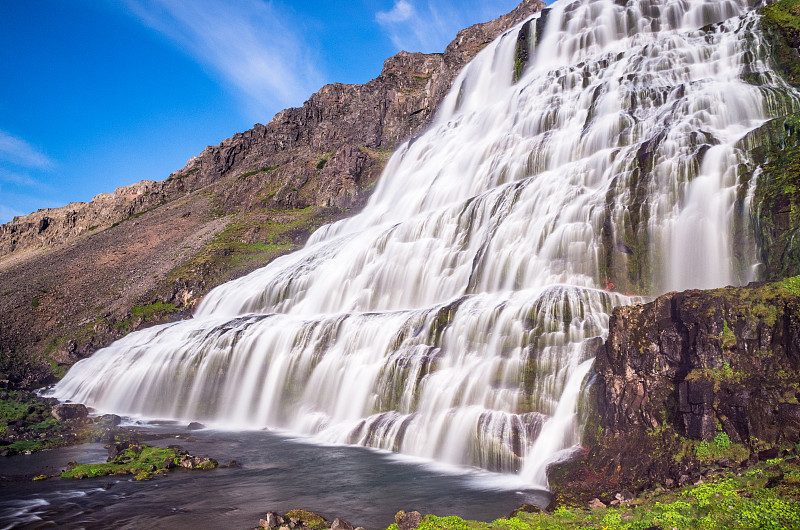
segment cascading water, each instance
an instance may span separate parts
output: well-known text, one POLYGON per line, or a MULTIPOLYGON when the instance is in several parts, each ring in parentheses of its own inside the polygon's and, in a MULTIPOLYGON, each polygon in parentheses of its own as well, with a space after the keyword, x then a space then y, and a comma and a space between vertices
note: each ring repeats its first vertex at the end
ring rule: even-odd
POLYGON ((796 110, 799 98, 769 70, 766 47, 755 30, 754 0, 560 0, 540 19, 511 29, 481 52, 458 77, 434 124, 424 135, 402 146, 391 160, 371 200, 361 215, 318 229, 304 249, 210 292, 192 320, 147 329, 130 335, 76 365, 55 388, 52 395, 120 414, 207 421, 224 428, 280 428, 336 443, 361 444, 453 463, 519 473, 530 483, 545 485, 544 464, 578 441, 577 400, 597 342, 586 339, 605 335, 612 307, 638 300, 613 290, 649 295, 673 289, 747 282, 755 259, 732 266, 733 224, 747 158, 736 141, 766 120, 796 110), (531 58, 519 80, 513 81, 519 31, 530 31, 531 58), (744 72, 759 79, 759 87, 741 80, 744 72))

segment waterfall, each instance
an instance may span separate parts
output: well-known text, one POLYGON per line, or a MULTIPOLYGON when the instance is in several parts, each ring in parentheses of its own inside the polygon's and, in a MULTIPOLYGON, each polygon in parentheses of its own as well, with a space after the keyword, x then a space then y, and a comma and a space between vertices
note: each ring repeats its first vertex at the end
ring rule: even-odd
POLYGON ((743 242, 733 240, 736 206, 747 194, 748 156, 736 142, 767 120, 800 109, 797 95, 769 69, 768 49, 756 28, 755 0, 560 0, 525 24, 510 29, 480 52, 460 74, 428 131, 397 149, 363 213, 319 229, 304 248, 210 292, 192 319, 135 332, 75 365, 53 391, 54 396, 117 414, 202 421, 220 428, 277 428, 339 444, 359 444, 456 464, 518 474, 529 483, 546 486, 545 465, 580 441, 576 405, 599 338, 606 335, 611 310, 672 289, 705 288, 750 281, 755 259, 732 259, 743 242), (529 31, 530 59, 519 76, 515 75, 519 31, 529 31), (744 72, 759 79, 758 86, 743 81, 744 72))

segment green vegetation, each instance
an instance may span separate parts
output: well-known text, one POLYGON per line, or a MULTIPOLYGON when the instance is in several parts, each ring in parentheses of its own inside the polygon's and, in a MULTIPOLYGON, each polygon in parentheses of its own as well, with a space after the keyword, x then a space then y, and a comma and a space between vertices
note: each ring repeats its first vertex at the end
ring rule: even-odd
POLYGON ((199 458, 191 456, 176 446, 165 448, 160 448, 142 444, 138 445, 126 443, 123 451, 107 463, 93 464, 80 464, 73 462, 69 464, 69 469, 60 474, 62 478, 71 479, 78 479, 91 478, 112 475, 134 475, 135 480, 148 480, 155 474, 163 474, 174 468, 180 467, 196 470, 207 470, 216 468, 218 464, 215 460, 208 458, 199 458))
POLYGON ((530 32, 530 21, 523 25, 520 31, 516 45, 515 54, 515 60, 513 74, 513 82, 515 83, 519 81, 526 66, 529 60, 528 39, 530 32))
POLYGON ((273 166, 269 166, 263 167, 259 169, 245 172, 239 175, 238 179, 242 179, 261 173, 269 174, 280 167, 278 164, 273 166))
POLYGON ((6 451, 10 454, 30 452, 62 445, 62 440, 57 436, 61 431, 63 424, 51 416, 52 408, 50 404, 31 393, 11 390, 0 393, 0 441, 0 451, 6 451))
MULTIPOLYGON (((497 520, 487 523, 466 520, 456 517, 424 516, 419 530, 532 530, 603 529, 642 530, 652 528, 675 529, 779 529, 800 527, 800 462, 795 457, 773 460, 754 466, 745 472, 713 471, 702 483, 668 491, 662 490, 643 493, 625 504, 594 510, 584 507, 560 506, 550 513, 534 513, 518 512, 515 517, 497 520)), ((386 530, 397 530, 397 525, 393 524, 386 530)))
POLYGON ((151 320, 154 318, 160 317, 167 314, 175 312, 178 310, 174 304, 168 303, 164 303, 160 301, 157 301, 151 304, 140 306, 135 306, 131 308, 131 313, 135 316, 143 318, 145 320, 151 320))
POLYGON ((695 455, 699 461, 705 464, 710 465, 722 459, 728 459, 735 462, 739 462, 747 459, 749 455, 749 449, 745 446, 741 444, 734 444, 726 433, 720 431, 712 441, 702 441, 698 442, 694 441, 690 442, 694 445, 694 451, 695 455))
POLYGON ((757 234, 760 240, 761 258, 766 266, 766 278, 772 280, 800 274, 800 214, 800 115, 787 118, 785 125, 786 135, 783 145, 775 144, 766 153, 766 161, 762 167, 763 171, 759 177, 753 204, 757 215, 757 234))
POLYGON ((333 154, 331 153, 325 153, 316 165, 316 169, 318 170, 322 170, 325 166, 327 164, 329 157, 333 154))
POLYGON ((199 168, 194 168, 190 170, 183 174, 177 175, 172 175, 166 179, 167 182, 175 180, 179 180, 189 176, 199 171, 201 169, 199 168))
POLYGON ((285 520, 296 519, 313 528, 321 525, 326 521, 323 517, 313 512, 300 509, 296 509, 288 512, 283 516, 285 520))
POLYGON ((150 304, 133 306, 130 311, 131 316, 114 324, 117 329, 128 329, 135 321, 148 322, 158 321, 169 315, 181 311, 173 303, 165 303, 159 300, 150 304))
POLYGON ((167 276, 166 284, 172 286, 176 281, 211 286, 241 275, 295 249, 304 242, 310 232, 323 224, 340 217, 342 213, 337 210, 310 207, 296 210, 274 210, 264 209, 246 213, 234 214, 226 228, 197 253, 167 276))
POLYGON ((772 53, 775 65, 780 73, 792 84, 800 83, 800 64, 796 48, 800 42, 800 0, 781 0, 768 6, 763 7, 758 11, 763 15, 762 23, 767 31, 767 35, 771 37, 772 53))
POLYGON ((180 455, 173 449, 168 448, 164 449, 144 445, 139 446, 131 446, 110 462, 98 464, 82 464, 72 463, 69 469, 60 474, 62 478, 73 479, 90 478, 111 475, 124 475, 129 474, 134 475, 136 480, 143 480, 151 478, 153 474, 165 473, 169 468, 177 466, 180 455))

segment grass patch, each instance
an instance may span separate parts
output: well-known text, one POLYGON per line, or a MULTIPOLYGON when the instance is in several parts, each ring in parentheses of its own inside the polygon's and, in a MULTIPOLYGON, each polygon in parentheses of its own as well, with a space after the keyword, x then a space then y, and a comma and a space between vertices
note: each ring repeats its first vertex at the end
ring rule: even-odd
POLYGON ((153 473, 164 472, 171 465, 177 465, 178 453, 173 449, 164 449, 144 445, 142 446, 133 446, 127 449, 120 455, 110 462, 98 464, 75 464, 61 474, 62 478, 69 479, 79 479, 113 475, 122 475, 133 474, 137 480, 150 479, 153 473))
POLYGON ((177 281, 181 281, 210 286, 217 284, 240 275, 266 263, 277 257, 293 250, 303 243, 311 231, 335 218, 339 212, 328 209, 310 207, 296 210, 261 210, 249 213, 236 214, 226 228, 196 254, 169 274, 166 280, 168 285, 172 285, 177 281))
POLYGON ((134 475, 136 480, 143 480, 150 479, 155 474, 162 474, 179 466, 203 470, 217 468, 217 462, 212 459, 197 459, 188 455, 183 451, 174 447, 166 448, 160 448, 142 444, 143 445, 130 445, 120 454, 108 462, 97 464, 85 464, 71 463, 70 468, 62 473, 61 477, 65 479, 79 479, 99 477, 113 475, 134 475), (181 465, 188 460, 201 462, 196 465, 181 465))
POLYGON ((243 179, 257 174, 262 173, 268 174, 280 167, 278 164, 273 166, 269 166, 263 167, 259 169, 246 172, 243 173, 236 178, 243 179))
POLYGON ((316 169, 318 170, 322 170, 326 165, 332 153, 325 153, 316 165, 316 169))
POLYGON ((131 308, 131 314, 147 321, 178 311, 178 309, 173 303, 164 303, 161 301, 157 301, 147 305, 135 306, 131 308))
MULTIPOLYGON (((642 530, 652 528, 675 529, 771 529, 800 528, 800 465, 795 457, 791 459, 778 459, 757 465, 744 472, 727 471, 708 477, 704 483, 675 490, 646 492, 624 505, 595 510, 582 507, 562 506, 549 513, 518 513, 514 518, 500 519, 486 523, 450 517, 425 516, 419 530, 526 530, 545 529, 556 530, 596 528, 601 529, 642 530)), ((393 524, 386 530, 397 530, 397 525, 393 524)))

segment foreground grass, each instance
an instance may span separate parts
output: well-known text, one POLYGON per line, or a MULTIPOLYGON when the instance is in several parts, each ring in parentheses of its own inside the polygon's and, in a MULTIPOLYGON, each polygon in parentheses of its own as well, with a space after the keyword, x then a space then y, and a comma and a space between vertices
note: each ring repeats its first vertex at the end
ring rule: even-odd
MULTIPOLYGON (((673 490, 647 492, 623 505, 594 510, 583 507, 559 507, 551 513, 519 513, 514 517, 485 523, 453 517, 424 516, 419 530, 462 530, 607 529, 642 530, 654 528, 673 529, 779 529, 800 528, 800 461, 794 456, 790 458, 777 458, 740 471, 712 470, 704 479, 704 483, 673 490)), ((398 530, 397 524, 393 524, 386 530, 398 530)))

